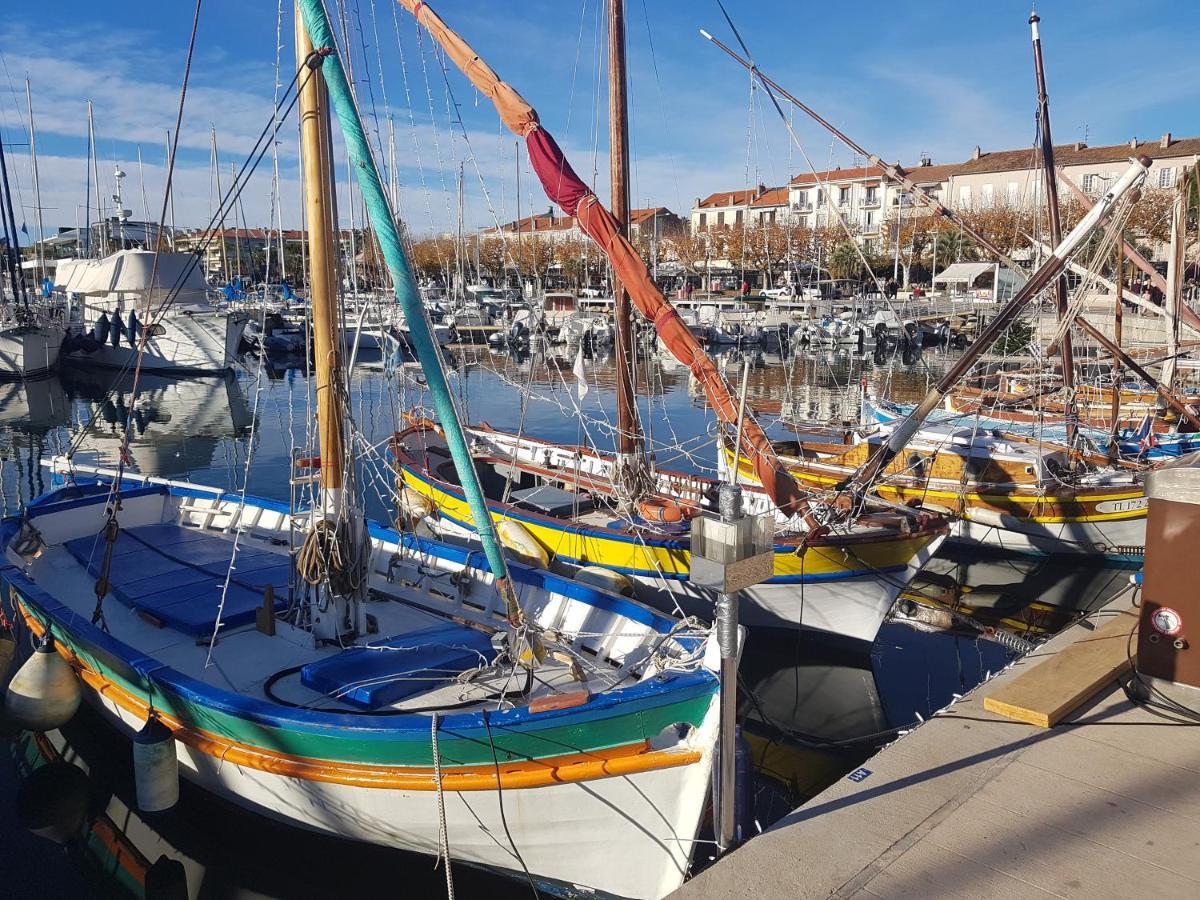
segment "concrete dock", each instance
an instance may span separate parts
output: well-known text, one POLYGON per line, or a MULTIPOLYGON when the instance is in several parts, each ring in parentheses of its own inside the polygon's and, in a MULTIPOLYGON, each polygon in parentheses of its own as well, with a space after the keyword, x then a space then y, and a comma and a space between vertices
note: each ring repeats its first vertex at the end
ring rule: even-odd
POLYGON ((1092 627, 1074 626, 888 747, 789 816, 684 885, 675 898, 889 898, 909 897, 1026 898, 1048 896, 1075 898, 1191 898, 1200 896, 1200 729, 1131 702, 1115 679, 1052 729, 1040 728, 986 711, 983 700, 1069 645, 1083 642, 1129 605, 1127 597, 1096 614, 1092 627))

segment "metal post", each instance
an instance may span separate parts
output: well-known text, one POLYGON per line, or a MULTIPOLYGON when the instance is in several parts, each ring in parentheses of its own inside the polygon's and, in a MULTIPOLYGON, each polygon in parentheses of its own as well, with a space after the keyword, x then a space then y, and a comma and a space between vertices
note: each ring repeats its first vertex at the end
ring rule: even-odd
MULTIPOLYGON (((739 613, 739 591, 719 592, 715 608, 717 640, 720 651, 721 715, 720 723, 717 840, 719 847, 726 851, 731 850, 737 840, 736 829, 737 685, 739 613)), ((742 517, 742 489, 735 484, 721 484, 719 492, 719 508, 722 522, 731 523, 742 517)))

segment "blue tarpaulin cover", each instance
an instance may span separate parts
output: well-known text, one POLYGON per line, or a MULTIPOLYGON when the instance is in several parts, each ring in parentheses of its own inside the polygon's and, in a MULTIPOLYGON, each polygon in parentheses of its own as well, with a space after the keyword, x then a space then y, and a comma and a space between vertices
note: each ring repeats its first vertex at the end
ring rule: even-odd
MULTIPOLYGON (((114 546, 109 576, 112 594, 129 607, 147 612, 167 626, 196 637, 212 633, 233 551, 232 542, 202 531, 171 524, 160 524, 121 530, 114 546)), ((277 610, 286 602, 288 581, 288 559, 283 555, 246 546, 244 542, 239 547, 226 596, 223 617, 224 627, 238 627, 254 621, 255 609, 262 606, 265 585, 274 585, 277 610)), ((99 575, 105 547, 103 537, 91 535, 66 542, 67 550, 94 576, 99 575)))

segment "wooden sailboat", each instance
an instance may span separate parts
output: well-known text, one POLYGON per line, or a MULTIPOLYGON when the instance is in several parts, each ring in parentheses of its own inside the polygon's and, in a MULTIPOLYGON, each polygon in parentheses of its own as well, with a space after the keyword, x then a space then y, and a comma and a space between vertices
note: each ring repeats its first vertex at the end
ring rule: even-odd
MULTIPOLYGON (((780 467, 764 433, 752 419, 744 419, 725 381, 672 306, 662 297, 622 231, 622 224, 578 178, 531 106, 493 72, 427 3, 402 1, 482 93, 493 100, 505 124, 525 139, 530 158, 548 196, 570 214, 609 256, 618 279, 618 446, 612 455, 480 427, 470 428, 474 456, 483 471, 488 507, 515 538, 556 568, 571 571, 594 565, 631 576, 638 596, 706 616, 711 615, 711 596, 689 586, 688 519, 713 503, 716 482, 676 472, 656 471, 642 453, 628 363, 621 361, 631 314, 623 299, 626 295, 653 324, 665 346, 690 369, 721 419, 735 424, 763 489, 747 497, 750 510, 777 511, 776 577, 745 592, 741 615, 744 622, 809 628, 871 642, 898 595, 940 543, 946 526, 939 516, 881 505, 858 518, 829 517, 814 494, 799 489, 780 467)), ((399 474, 408 488, 425 498, 435 513, 428 522, 441 533, 469 537, 473 529, 464 515, 465 499, 445 461, 442 433, 429 422, 418 422, 398 433, 395 444, 399 474)), ((625 180, 624 73, 619 1, 610 6, 610 79, 615 213, 627 203, 625 180)))
MULTIPOLYGON (((181 774, 205 790, 281 821, 351 839, 433 854, 527 879, 545 890, 659 898, 679 887, 687 872, 708 792, 718 721, 718 678, 704 661, 709 634, 618 595, 505 560, 486 521, 484 555, 366 522, 358 510, 349 460, 335 303, 326 85, 405 312, 446 418, 452 454, 465 449, 432 339, 420 316, 418 298, 321 1, 301 0, 297 33, 308 213, 320 455, 294 476, 314 497, 300 508, 234 493, 54 460, 58 487, 0 525, 8 611, 36 638, 48 637, 78 677, 86 699, 126 734, 164 725, 181 774)), ((486 515, 469 462, 457 471, 474 508, 486 515)))
MULTIPOLYGON (((935 425, 921 429, 877 477, 872 489, 883 497, 902 503, 918 500, 927 508, 943 510, 956 518, 950 535, 954 540, 1011 551, 1044 554, 1075 553, 1102 555, 1123 559, 1142 555, 1145 536, 1146 499, 1137 471, 1111 467, 1106 454, 1085 454, 1037 438, 979 428, 969 419, 954 425, 935 425), (1091 467, 1091 474, 1065 479, 1073 462, 1091 467)), ((847 481, 866 464, 902 420, 880 427, 848 445, 801 440, 779 445, 781 458, 798 479, 815 487, 831 488, 847 481)), ((741 477, 754 477, 742 459, 741 477)), ((734 465, 734 454, 726 450, 727 466, 734 465)))

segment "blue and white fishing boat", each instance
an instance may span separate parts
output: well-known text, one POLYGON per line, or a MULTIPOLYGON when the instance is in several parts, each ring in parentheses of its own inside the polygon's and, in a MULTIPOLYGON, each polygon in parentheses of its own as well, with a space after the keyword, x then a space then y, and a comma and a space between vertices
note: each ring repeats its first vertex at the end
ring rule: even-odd
POLYGON ((660 898, 679 887, 687 873, 707 804, 720 716, 717 646, 705 627, 658 613, 617 594, 507 561, 494 532, 433 341, 377 173, 321 0, 301 0, 297 37, 309 228, 319 456, 298 452, 291 503, 132 474, 123 462, 113 471, 53 459, 55 487, 0 525, 0 571, 10 618, 43 642, 9 689, 7 708, 49 729, 71 715, 81 696, 135 741, 140 804, 151 810, 173 805, 179 774, 217 796, 290 824, 346 838, 429 854, 460 862, 512 875, 553 894, 660 898), (366 520, 359 508, 336 322, 326 92, 336 113, 403 310, 481 535, 482 552, 427 540, 366 520), (57 670, 49 682, 21 675, 57 670))

